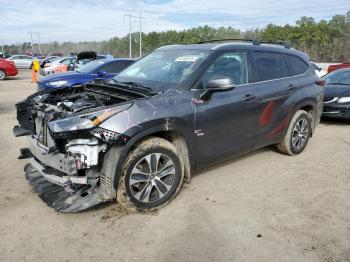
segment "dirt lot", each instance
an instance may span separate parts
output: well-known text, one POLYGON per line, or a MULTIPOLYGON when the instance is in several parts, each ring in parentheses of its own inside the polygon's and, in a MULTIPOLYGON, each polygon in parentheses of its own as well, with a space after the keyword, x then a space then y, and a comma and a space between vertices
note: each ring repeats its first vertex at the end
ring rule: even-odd
POLYGON ((304 153, 296 157, 288 157, 275 152, 272 148, 265 148, 240 158, 217 165, 210 169, 195 175, 190 185, 180 193, 173 202, 155 214, 150 215, 134 214, 125 214, 116 203, 90 211, 74 214, 60 214, 49 208, 32 191, 24 177, 23 168, 26 161, 17 159, 19 148, 25 146, 25 138, 13 138, 12 128, 15 123, 14 103, 35 91, 35 85, 30 83, 29 72, 21 71, 18 77, 0 82, 0 222, 0 261, 300 261, 350 261, 350 123, 335 121, 322 122, 304 153))

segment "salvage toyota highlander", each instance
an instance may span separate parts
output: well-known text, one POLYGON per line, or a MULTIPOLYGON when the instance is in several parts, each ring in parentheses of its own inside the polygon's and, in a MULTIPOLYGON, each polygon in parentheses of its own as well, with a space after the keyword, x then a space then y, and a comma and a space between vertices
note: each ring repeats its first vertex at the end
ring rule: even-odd
POLYGON ((269 145, 277 145, 278 150, 289 155, 297 155, 303 151, 320 118, 323 101, 323 82, 315 75, 307 55, 283 45, 260 43, 256 41, 238 42, 231 41, 186 45, 176 45, 159 48, 132 65, 108 82, 98 81, 73 88, 37 92, 16 105, 19 125, 14 127, 14 136, 27 136, 29 147, 21 149, 20 158, 30 158, 30 163, 25 166, 25 175, 34 190, 48 205, 61 212, 75 212, 115 199, 127 208, 145 211, 160 208, 174 198, 184 181, 189 181, 193 172, 210 164, 269 145))

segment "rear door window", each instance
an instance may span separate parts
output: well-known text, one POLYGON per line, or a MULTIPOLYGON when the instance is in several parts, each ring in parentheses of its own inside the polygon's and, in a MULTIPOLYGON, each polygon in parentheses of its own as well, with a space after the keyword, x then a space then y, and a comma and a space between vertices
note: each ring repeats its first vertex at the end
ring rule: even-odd
POLYGON ((254 82, 264 81, 283 78, 288 76, 283 60, 282 55, 279 53, 263 52, 252 52, 252 58, 254 62, 255 67, 254 78, 254 82))
MULTIPOLYGON (((285 54, 286 62, 289 70, 292 76, 303 74, 309 69, 309 65, 306 63, 300 58, 296 56, 292 55, 285 54)), ((319 68, 315 69, 318 70, 318 69, 319 68)))

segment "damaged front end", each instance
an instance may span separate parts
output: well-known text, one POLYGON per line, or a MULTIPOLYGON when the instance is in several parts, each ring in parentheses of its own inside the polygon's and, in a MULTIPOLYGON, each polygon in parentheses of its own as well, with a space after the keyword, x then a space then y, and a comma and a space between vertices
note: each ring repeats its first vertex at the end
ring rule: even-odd
POLYGON ((115 115, 133 106, 132 99, 144 97, 145 94, 96 85, 95 86, 83 86, 71 89, 38 92, 16 106, 19 125, 14 127, 13 131, 15 136, 28 136, 29 147, 21 150, 21 158, 30 158, 30 163, 25 166, 26 177, 36 193, 50 206, 61 212, 73 212, 80 211, 115 198, 116 193, 112 183, 115 176, 115 165, 110 165, 118 156, 123 145, 128 142, 129 137, 112 130, 100 127, 101 123, 115 115))

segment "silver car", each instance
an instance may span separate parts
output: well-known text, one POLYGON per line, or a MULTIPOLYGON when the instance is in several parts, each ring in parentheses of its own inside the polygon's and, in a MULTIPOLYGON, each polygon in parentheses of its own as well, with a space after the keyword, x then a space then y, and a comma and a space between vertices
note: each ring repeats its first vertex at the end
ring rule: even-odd
POLYGON ((25 55, 14 55, 10 57, 7 60, 13 61, 15 64, 17 68, 29 68, 29 70, 32 66, 32 62, 37 59, 34 57, 29 56, 25 55))

